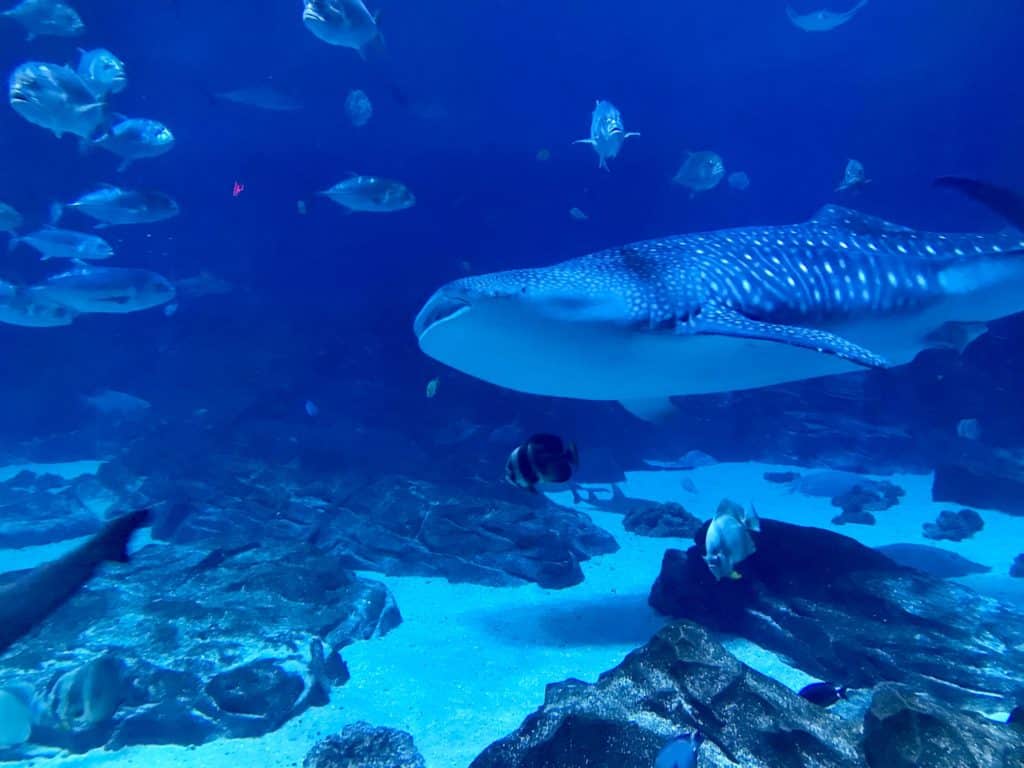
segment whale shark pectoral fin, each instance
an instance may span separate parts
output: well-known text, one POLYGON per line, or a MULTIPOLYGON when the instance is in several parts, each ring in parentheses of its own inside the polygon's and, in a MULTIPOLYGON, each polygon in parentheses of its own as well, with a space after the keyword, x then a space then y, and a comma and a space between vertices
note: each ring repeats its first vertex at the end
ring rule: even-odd
MULTIPOLYGON (((869 215, 846 207, 831 204, 820 208, 811 219, 811 223, 832 227, 857 234, 909 234, 915 231, 911 228, 891 222, 879 217, 869 215)), ((844 181, 835 191, 842 191, 855 185, 844 181)))
MULTIPOLYGON (((656 424, 662 423, 668 420, 678 412, 669 398, 655 398, 653 399, 627 400, 620 400, 620 405, 628 412, 641 420, 656 424)), ((614 485, 614 490, 618 490, 614 485)))
POLYGON ((795 346, 832 355, 862 366, 872 368, 886 368, 890 365, 884 358, 848 340, 826 331, 795 326, 767 323, 751 319, 731 309, 713 305, 702 308, 700 314, 690 321, 677 326, 676 333, 683 334, 718 335, 760 340, 795 346))

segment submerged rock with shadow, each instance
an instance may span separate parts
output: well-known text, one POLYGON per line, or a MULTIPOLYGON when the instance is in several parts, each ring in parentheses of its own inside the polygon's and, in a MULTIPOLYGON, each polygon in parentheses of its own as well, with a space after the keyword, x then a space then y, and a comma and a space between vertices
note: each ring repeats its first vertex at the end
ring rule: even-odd
POLYGON ((580 512, 557 507, 541 500, 531 505, 488 492, 445 487, 393 475, 376 480, 337 504, 321 523, 312 541, 346 567, 383 572, 392 575, 442 576, 453 582, 471 582, 495 586, 511 586, 531 582, 547 588, 570 587, 584 580, 580 562, 619 549, 613 537, 580 512))
POLYGON ((384 727, 376 727, 361 721, 345 727, 340 734, 329 736, 316 744, 303 760, 303 768, 425 768, 425 762, 415 747, 412 736, 406 732, 384 727))
POLYGON ((492 744, 472 763, 471 768, 630 768, 651 766, 666 743, 679 734, 697 729, 705 736, 697 754, 697 767, 707 768, 1015 768, 1024 763, 1024 729, 955 709, 907 686, 885 683, 858 698, 865 701, 861 706, 844 708, 845 714, 809 702, 790 689, 739 662, 714 639, 713 632, 685 620, 666 627, 612 670, 602 674, 594 685, 573 679, 547 686, 544 703, 512 734, 492 744))
POLYGON ((9 649, 0 668, 0 688, 27 687, 39 714, 30 742, 80 752, 102 746, 113 748, 134 744, 197 744, 219 737, 252 737, 271 732, 312 706, 327 704, 332 681, 343 683, 348 677, 338 651, 352 643, 381 636, 400 623, 401 617, 388 589, 339 566, 336 559, 304 547, 269 544, 212 552, 184 546, 151 545, 138 552, 127 565, 105 571, 34 631, 9 649))
POLYGON ((648 601, 662 614, 693 620, 716 630, 742 636, 785 657, 808 674, 855 688, 869 687, 883 681, 901 682, 953 704, 988 709, 1011 703, 1024 677, 1024 616, 1012 608, 952 583, 900 566, 886 556, 844 536, 828 531, 763 519, 761 533, 756 535, 757 552, 741 564, 742 580, 715 582, 703 560, 703 530, 687 552, 668 549, 648 601))
POLYGON ((572 679, 548 686, 543 706, 527 718, 515 733, 493 744, 472 762, 471 768, 618 768, 629 766, 652 766, 661 748, 680 732, 697 728, 706 736, 698 754, 698 765, 704 767, 784 768, 804 766, 819 768, 852 768, 864 765, 858 723, 851 723, 803 699, 788 688, 740 663, 714 639, 711 632, 689 622, 679 622, 663 629, 643 647, 630 654, 618 667, 601 675, 595 685, 572 679))

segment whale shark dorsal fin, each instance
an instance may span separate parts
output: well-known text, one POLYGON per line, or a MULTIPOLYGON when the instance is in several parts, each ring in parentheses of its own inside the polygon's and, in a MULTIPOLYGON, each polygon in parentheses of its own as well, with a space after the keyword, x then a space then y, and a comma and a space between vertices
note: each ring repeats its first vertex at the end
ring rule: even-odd
POLYGON ((859 345, 830 332, 797 326, 768 323, 749 318, 732 309, 712 304, 701 308, 699 315, 685 323, 680 323, 676 330, 676 334, 721 335, 791 345, 835 356, 861 366, 871 368, 886 368, 890 365, 884 358, 859 345))
POLYGON ((823 207, 811 218, 810 222, 818 225, 834 227, 858 234, 886 234, 909 233, 914 232, 911 228, 890 222, 884 219, 841 206, 829 204, 823 207))
POLYGON ((632 399, 619 401, 623 408, 637 418, 655 424, 662 423, 670 419, 677 411, 670 399, 666 398, 653 398, 651 399, 632 399))

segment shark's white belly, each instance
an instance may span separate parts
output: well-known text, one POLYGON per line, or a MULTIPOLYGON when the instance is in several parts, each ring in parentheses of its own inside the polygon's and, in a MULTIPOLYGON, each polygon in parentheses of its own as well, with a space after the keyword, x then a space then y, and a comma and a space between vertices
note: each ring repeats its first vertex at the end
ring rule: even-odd
MULTIPOLYGON (((430 330, 419 339, 424 352, 466 373, 499 386, 533 394, 596 400, 638 400, 749 389, 863 370, 860 366, 827 354, 786 344, 717 335, 677 335, 670 332, 644 332, 601 323, 572 322, 525 313, 506 313, 502 307, 475 306, 473 323, 451 322, 430 330)), ((926 336, 947 321, 984 322, 1022 309, 1019 291, 1010 299, 1005 287, 989 296, 956 297, 921 312, 867 316, 854 322, 824 328, 885 357, 893 366, 907 363, 928 346, 926 336)))

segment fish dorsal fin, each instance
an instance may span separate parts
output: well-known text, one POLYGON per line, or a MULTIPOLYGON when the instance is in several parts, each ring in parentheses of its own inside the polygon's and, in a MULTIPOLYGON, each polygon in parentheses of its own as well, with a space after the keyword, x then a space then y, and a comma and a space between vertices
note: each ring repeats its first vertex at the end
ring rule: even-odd
POLYGON ((914 231, 910 228, 890 222, 884 219, 837 205, 825 205, 812 218, 809 222, 823 226, 833 227, 859 234, 906 234, 914 231))

